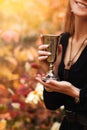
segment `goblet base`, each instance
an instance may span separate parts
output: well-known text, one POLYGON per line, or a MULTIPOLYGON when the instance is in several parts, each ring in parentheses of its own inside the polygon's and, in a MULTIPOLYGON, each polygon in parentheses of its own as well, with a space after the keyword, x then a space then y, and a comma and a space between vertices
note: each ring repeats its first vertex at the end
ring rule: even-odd
POLYGON ((49 74, 44 77, 42 77, 42 80, 45 82, 50 79, 55 80, 57 80, 57 78, 53 76, 50 76, 49 74))
MULTIPOLYGON (((41 79, 45 82, 50 79, 55 80, 57 80, 57 78, 53 76, 48 75, 44 77, 41 79)), ((45 86, 45 90, 49 92, 54 92, 52 90, 46 87, 45 86)))

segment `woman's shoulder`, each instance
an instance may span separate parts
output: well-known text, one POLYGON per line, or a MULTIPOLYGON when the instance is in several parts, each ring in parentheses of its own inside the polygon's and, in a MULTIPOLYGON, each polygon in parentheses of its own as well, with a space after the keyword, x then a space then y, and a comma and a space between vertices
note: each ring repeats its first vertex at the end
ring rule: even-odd
POLYGON ((70 33, 68 32, 64 32, 59 35, 59 40, 60 44, 64 45, 63 44, 65 45, 65 43, 67 43, 70 36, 70 33))
POLYGON ((64 32, 66 33, 62 33, 60 34, 61 40, 65 40, 69 38, 70 37, 70 33, 68 32, 64 32))

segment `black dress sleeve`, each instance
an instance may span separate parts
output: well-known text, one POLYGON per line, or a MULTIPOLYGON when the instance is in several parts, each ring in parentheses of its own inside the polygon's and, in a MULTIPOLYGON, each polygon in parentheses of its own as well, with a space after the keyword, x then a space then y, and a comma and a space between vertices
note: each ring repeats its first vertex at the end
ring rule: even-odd
POLYGON ((82 103, 86 103, 87 101, 87 85, 86 83, 85 87, 80 90, 80 102, 82 103))

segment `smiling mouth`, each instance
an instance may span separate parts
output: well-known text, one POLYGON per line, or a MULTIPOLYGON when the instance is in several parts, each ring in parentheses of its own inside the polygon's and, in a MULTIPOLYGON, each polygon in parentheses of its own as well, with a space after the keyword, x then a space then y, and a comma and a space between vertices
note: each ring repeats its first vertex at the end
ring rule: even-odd
POLYGON ((82 8, 87 8, 87 5, 81 2, 76 1, 75 3, 82 8))

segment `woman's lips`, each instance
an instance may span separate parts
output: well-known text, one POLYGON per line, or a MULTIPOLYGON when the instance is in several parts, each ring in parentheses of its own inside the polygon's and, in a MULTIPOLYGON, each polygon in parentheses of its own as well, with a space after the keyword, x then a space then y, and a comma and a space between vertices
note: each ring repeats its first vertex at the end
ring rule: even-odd
POLYGON ((76 0, 76 4, 81 7, 83 8, 87 8, 87 4, 77 1, 76 0))

